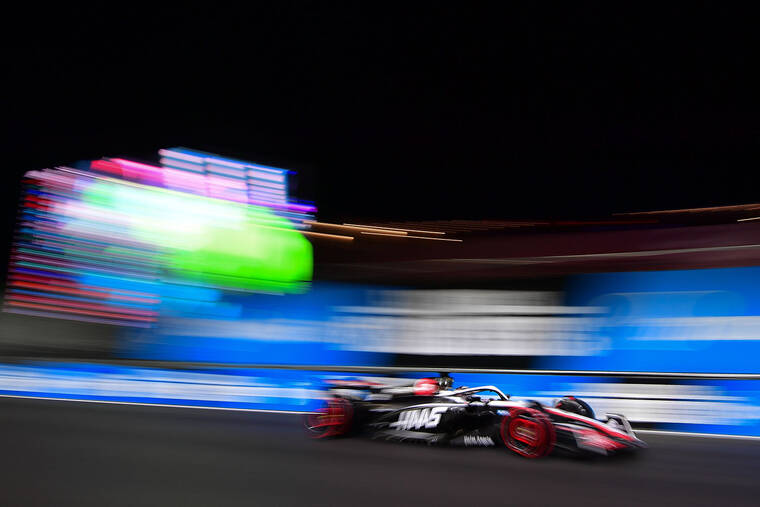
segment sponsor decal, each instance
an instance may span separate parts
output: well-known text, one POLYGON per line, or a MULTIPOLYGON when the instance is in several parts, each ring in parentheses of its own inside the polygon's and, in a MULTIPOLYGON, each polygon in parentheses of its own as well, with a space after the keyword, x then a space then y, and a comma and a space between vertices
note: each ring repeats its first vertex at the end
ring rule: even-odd
POLYGON ((436 428, 440 422, 441 415, 449 409, 446 407, 435 407, 412 410, 406 410, 399 413, 399 419, 389 425, 390 428, 400 430, 406 430, 426 428, 436 428))
POLYGON ((493 441, 490 437, 486 436, 464 436, 464 446, 493 446, 495 445, 493 441))
POLYGON ((521 424, 516 427, 514 433, 516 438, 520 440, 525 441, 531 443, 536 440, 536 431, 531 427, 525 424, 521 424))
POLYGON ((375 394, 371 394, 369 395, 364 399, 367 401, 386 401, 392 399, 392 395, 388 394, 384 394, 379 393, 375 394))

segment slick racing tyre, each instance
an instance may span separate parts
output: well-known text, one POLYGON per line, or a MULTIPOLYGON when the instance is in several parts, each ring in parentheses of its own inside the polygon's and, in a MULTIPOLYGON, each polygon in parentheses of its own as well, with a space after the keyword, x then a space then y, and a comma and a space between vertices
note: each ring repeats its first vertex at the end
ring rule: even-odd
POLYGON ((348 434, 352 427, 353 417, 354 412, 351 402, 345 399, 339 398, 331 398, 323 401, 322 405, 315 411, 304 416, 304 425, 308 435, 312 438, 319 439, 331 437, 338 437, 348 434))
POLYGON ((553 425, 547 416, 540 411, 532 408, 516 408, 511 410, 509 415, 503 417, 500 427, 500 436, 505 446, 511 451, 528 458, 537 458, 545 456, 550 453, 553 448, 555 440, 555 433, 553 425))

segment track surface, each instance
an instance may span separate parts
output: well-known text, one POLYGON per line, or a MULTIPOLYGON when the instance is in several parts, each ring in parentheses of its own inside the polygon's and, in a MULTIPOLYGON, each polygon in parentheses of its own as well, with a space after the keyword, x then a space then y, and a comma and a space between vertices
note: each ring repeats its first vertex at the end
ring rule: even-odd
POLYGON ((648 435, 644 437, 652 447, 638 458, 587 462, 557 458, 526 460, 495 449, 449 449, 348 438, 329 442, 305 440, 300 430, 300 416, 1 398, 0 403, 0 431, 2 446, 0 457, 0 505, 182 505, 330 506, 349 505, 480 506, 485 502, 501 505, 700 505, 713 506, 760 505, 760 441, 648 435))

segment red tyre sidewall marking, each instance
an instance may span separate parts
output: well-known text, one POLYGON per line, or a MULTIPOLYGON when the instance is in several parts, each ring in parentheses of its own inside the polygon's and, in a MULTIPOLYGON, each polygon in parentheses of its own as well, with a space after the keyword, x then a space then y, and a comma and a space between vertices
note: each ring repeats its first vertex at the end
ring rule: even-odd
POLYGON ((523 419, 515 418, 510 421, 508 432, 513 438, 526 444, 536 447, 542 438, 543 434, 543 429, 535 422, 523 419), (519 430, 525 428, 533 433, 533 437, 519 433, 519 430))
POLYGON ((343 420, 343 422, 338 424, 334 427, 334 432, 331 436, 338 436, 346 434, 350 430, 353 416, 353 408, 350 402, 344 399, 335 399, 336 402, 339 408, 339 413, 343 420))
POLYGON ((311 429, 308 435, 312 438, 317 439, 328 437, 331 430, 331 425, 327 422, 322 422, 323 417, 329 417, 329 411, 328 402, 325 400, 325 406, 321 407, 314 412, 306 416, 306 424, 308 428, 328 427, 321 433, 316 433, 311 429))
POLYGON ((328 428, 323 433, 317 434, 311 434, 312 438, 318 439, 342 435, 348 432, 351 426, 353 411, 351 404, 346 400, 337 398, 325 400, 325 406, 318 409, 315 414, 311 414, 307 416, 307 424, 312 427, 326 426, 328 428), (328 417, 328 421, 321 424, 311 424, 319 417, 328 417))
POLYGON ((555 440, 555 432, 550 420, 543 414, 535 409, 523 408, 511 410, 510 415, 503 418, 501 423, 500 430, 502 440, 508 449, 527 458, 538 458, 546 455, 552 450, 555 440), (524 425, 529 426, 523 423, 528 423, 535 426, 537 433, 534 441, 537 442, 532 451, 526 451, 510 443, 512 439, 527 443, 524 438, 513 434, 512 430, 524 425), (527 415, 538 421, 518 420, 519 415, 527 415), (512 425, 513 421, 517 423, 515 426, 512 425))

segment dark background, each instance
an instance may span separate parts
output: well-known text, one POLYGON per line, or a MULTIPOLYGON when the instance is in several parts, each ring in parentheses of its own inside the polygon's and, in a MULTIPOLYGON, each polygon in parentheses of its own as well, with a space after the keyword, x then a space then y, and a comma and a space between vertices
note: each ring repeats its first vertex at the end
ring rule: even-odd
MULTIPOLYGON (((85 8, 68 3, 2 7, 2 212, 0 245, 10 241, 18 203, 20 178, 25 171, 113 155, 156 163, 159 147, 185 146, 299 171, 298 197, 315 200, 324 221, 602 217, 615 212, 758 202, 757 172, 760 144, 757 16, 740 4, 636 2, 624 6, 495 2, 288 2, 282 0, 259 6, 255 1, 235 9, 216 6, 137 9, 126 3, 85 8)), ((352 440, 318 449, 290 437, 295 429, 275 420, 242 418, 238 413, 198 412, 195 416, 130 407, 27 407, 17 400, 3 402, 2 434, 15 435, 2 455, 6 504, 57 504, 170 503, 215 503, 262 498, 299 506, 307 493, 323 503, 392 502, 398 491, 424 503, 439 497, 464 502, 488 495, 534 504, 553 486, 563 501, 588 505, 622 498, 638 503, 755 505, 757 449, 742 441, 695 440, 686 444, 652 436, 649 459, 611 467, 555 461, 545 465, 474 454, 470 457, 421 449, 388 450, 352 440)), ((60 326, 54 332, 36 334, 59 344, 60 326)), ((0 247, 0 266, 8 250, 0 247)))
POLYGON ((131 8, 15 7, 5 12, 4 43, 3 145, 4 237, 10 237, 18 196, 18 179, 27 170, 116 155, 156 163, 158 148, 180 145, 293 169, 299 172, 297 196, 317 201, 320 219, 578 218, 604 216, 612 212, 745 203, 757 200, 758 123, 757 38, 753 13, 739 7, 638 5, 623 9, 583 5, 531 7, 481 3, 397 3, 275 2, 267 6, 234 9, 185 7, 138 10, 131 8))

